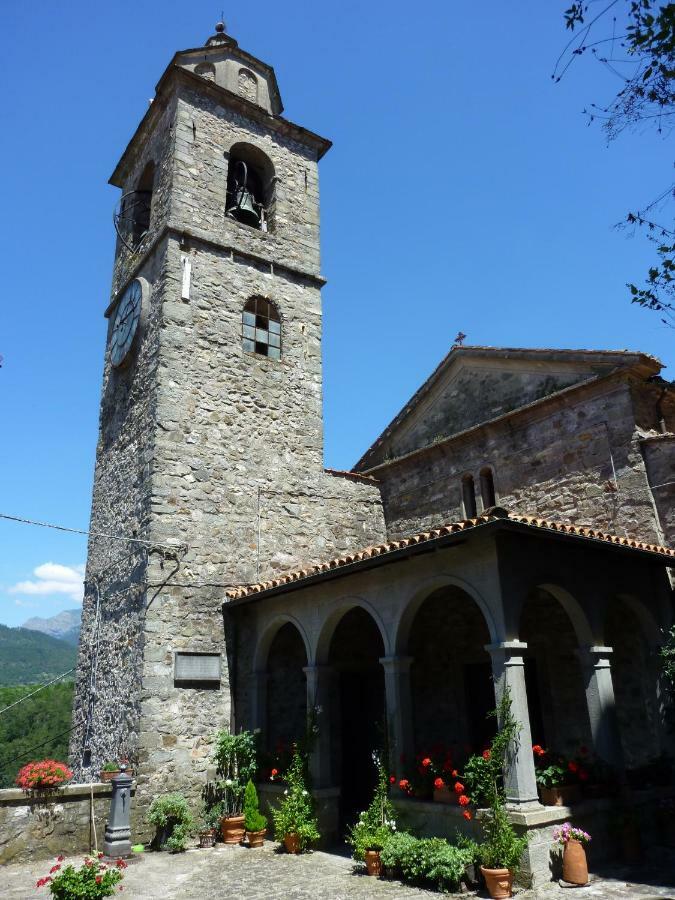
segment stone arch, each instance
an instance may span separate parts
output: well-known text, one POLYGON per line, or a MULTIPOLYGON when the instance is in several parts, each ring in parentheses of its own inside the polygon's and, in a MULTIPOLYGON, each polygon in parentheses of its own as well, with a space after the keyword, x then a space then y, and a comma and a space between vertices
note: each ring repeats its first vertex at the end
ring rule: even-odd
POLYGON ((229 148, 225 210, 227 216, 251 227, 264 231, 274 231, 274 216, 276 201, 276 182, 275 169, 271 159, 258 147, 248 142, 236 142, 229 148))
POLYGON ((356 596, 343 598, 340 604, 329 612, 319 627, 312 657, 315 665, 323 665, 328 663, 332 639, 339 624, 346 614, 355 608, 362 608, 372 618, 380 633, 384 649, 384 656, 389 655, 391 644, 387 629, 379 613, 371 603, 363 598, 356 596))
MULTIPOLYGON (((402 620, 398 635, 398 654, 410 658, 410 682, 414 743, 414 750, 418 758, 430 757, 440 766, 450 770, 462 767, 468 753, 483 751, 494 733, 494 721, 487 716, 495 705, 493 674, 490 656, 485 647, 494 641, 494 631, 488 623, 492 618, 485 606, 455 578, 439 579, 430 591, 428 586, 409 603, 402 620)), ((404 777, 415 777, 417 763, 406 759, 404 777)))
POLYGON ((634 769, 652 762, 661 753, 661 733, 662 713, 658 672, 654 656, 654 648, 662 638, 657 624, 651 613, 642 602, 630 595, 620 593, 609 603, 606 611, 604 634, 607 645, 612 648, 610 660, 617 716, 623 756, 627 769, 634 769))
POLYGON ((485 620, 490 638, 490 644, 500 640, 498 629, 493 614, 484 598, 469 582, 449 574, 441 573, 422 582, 420 587, 400 611, 393 629, 393 645, 396 655, 406 655, 408 651, 408 642, 409 632, 417 612, 427 597, 440 588, 445 587, 456 587, 462 591, 477 605, 485 620))
POLYGON ((287 623, 293 625, 301 636, 304 645, 307 661, 311 659, 311 645, 305 629, 301 621, 290 614, 283 613, 276 616, 267 623, 261 631, 255 649, 253 657, 253 668, 255 672, 264 672, 266 669, 268 656, 270 647, 279 630, 287 623))
POLYGON ((308 662, 306 637, 299 623, 289 616, 277 618, 274 628, 269 628, 266 635, 265 662, 265 672, 258 675, 266 681, 266 714, 264 718, 264 743, 270 756, 270 768, 282 768, 287 765, 293 744, 304 737, 307 720, 307 683, 305 670, 308 662))
POLYGON ((209 62, 204 62, 195 66, 194 73, 210 81, 215 81, 216 72, 214 64, 209 62))
POLYGON ((565 589, 555 583, 541 583, 529 590, 517 611, 516 636, 528 646, 523 652, 530 719, 530 729, 533 742, 560 753, 576 755, 581 747, 591 747, 592 736, 586 696, 586 678, 579 653, 580 649, 594 644, 593 631, 586 615, 578 601, 565 589))

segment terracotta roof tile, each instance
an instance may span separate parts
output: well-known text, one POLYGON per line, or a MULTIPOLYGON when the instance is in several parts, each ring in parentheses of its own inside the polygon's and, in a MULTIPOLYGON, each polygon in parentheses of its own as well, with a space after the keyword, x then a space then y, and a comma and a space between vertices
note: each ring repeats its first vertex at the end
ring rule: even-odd
POLYGON ((583 537, 597 541, 653 553, 666 558, 675 559, 675 550, 658 545, 607 533, 589 526, 559 522, 531 515, 511 514, 500 508, 493 508, 482 515, 470 519, 449 523, 435 529, 418 533, 405 538, 369 547, 331 559, 327 561, 282 574, 274 579, 254 585, 246 585, 226 591, 226 600, 236 600, 252 596, 274 588, 337 569, 359 561, 375 558, 397 550, 427 542, 455 533, 472 529, 496 520, 508 520, 535 528, 583 537))

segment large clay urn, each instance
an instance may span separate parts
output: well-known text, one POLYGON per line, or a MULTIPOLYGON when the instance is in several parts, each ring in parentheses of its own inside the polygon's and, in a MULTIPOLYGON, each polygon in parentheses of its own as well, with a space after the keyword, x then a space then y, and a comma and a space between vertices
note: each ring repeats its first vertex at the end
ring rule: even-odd
POLYGON ((491 898, 495 900, 504 900, 512 897, 513 873, 508 869, 491 869, 481 866, 480 868, 486 883, 486 886, 491 898))
POLYGON ((565 882, 576 885, 586 885, 589 879, 587 861, 585 849, 582 843, 571 838, 564 846, 563 855, 563 870, 562 877, 565 882))
POLYGON ((221 819, 221 832, 224 844, 238 844, 242 842, 245 836, 244 815, 225 817, 221 819))
POLYGON ((380 877, 382 869, 380 854, 380 850, 369 850, 371 849, 365 851, 365 862, 368 876, 373 876, 380 877))
POLYGON ((300 851, 300 836, 296 833, 291 833, 284 836, 283 841, 285 847, 288 853, 293 854, 298 854, 300 851))

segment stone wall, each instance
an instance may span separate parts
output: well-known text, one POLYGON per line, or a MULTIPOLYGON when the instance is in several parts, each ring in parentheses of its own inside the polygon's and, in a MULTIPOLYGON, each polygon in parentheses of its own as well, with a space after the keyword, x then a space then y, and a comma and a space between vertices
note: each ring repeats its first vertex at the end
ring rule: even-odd
POLYGON ((648 478, 660 524, 664 542, 669 546, 675 545, 675 434, 655 434, 642 438, 641 445, 648 478))
POLYGON ((563 398, 553 398, 542 407, 526 410, 500 421, 371 470, 380 481, 389 534, 392 538, 463 518, 461 479, 465 472, 477 474, 485 465, 493 469, 497 504, 508 509, 564 521, 591 524, 608 531, 656 542, 661 539, 635 421, 630 385, 618 379, 592 383, 563 398))
POLYGON ((93 811, 98 847, 102 846, 109 809, 111 790, 111 784, 96 783, 91 786, 87 784, 70 784, 59 790, 58 795, 53 802, 30 801, 22 790, 14 789, 0 790, 0 865, 56 856, 62 853, 89 853, 95 848, 92 820, 92 791, 93 795, 93 811))

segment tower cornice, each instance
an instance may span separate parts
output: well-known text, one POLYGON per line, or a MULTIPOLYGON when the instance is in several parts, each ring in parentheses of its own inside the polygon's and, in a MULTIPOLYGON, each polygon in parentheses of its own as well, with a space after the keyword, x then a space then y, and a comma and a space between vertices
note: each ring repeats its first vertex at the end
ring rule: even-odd
MULTIPOLYGON (((109 180, 113 186, 124 188, 129 170, 132 168, 137 147, 142 146, 145 137, 177 88, 182 86, 198 90, 205 95, 214 99, 222 105, 241 113, 274 133, 288 137, 313 150, 317 160, 321 159, 332 145, 331 141, 281 116, 273 115, 249 100, 176 64, 172 61, 157 85, 155 97, 133 135, 109 180)), ((204 52, 206 48, 200 48, 200 52, 204 52)))

